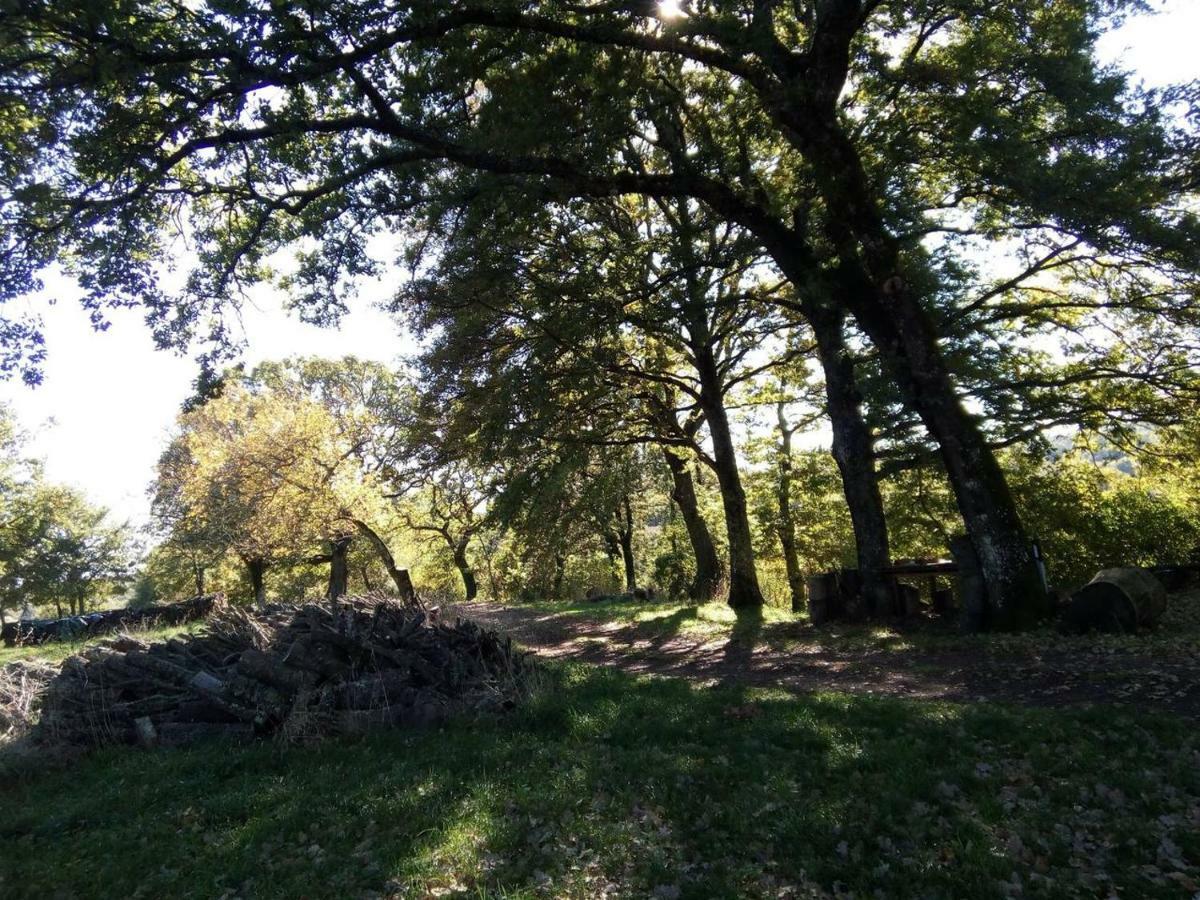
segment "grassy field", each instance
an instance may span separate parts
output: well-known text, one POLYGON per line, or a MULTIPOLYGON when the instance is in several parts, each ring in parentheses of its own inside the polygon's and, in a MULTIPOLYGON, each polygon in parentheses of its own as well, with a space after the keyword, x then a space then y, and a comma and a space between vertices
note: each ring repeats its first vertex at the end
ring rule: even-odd
MULTIPOLYGON (((16 660, 40 660, 53 663, 57 663, 78 652, 87 644, 115 636, 110 634, 95 637, 89 640, 52 642, 39 645, 11 647, 0 646, 0 666, 16 660)), ((196 630, 203 627, 203 622, 198 621, 182 625, 139 629, 130 629, 125 632, 137 638, 150 641, 163 640, 196 630)))
MULTIPOLYGON (((764 606, 762 618, 753 625, 753 640, 781 651, 820 647, 841 651, 886 650, 917 650, 929 652, 967 650, 990 654, 1027 653, 1048 649, 1158 653, 1200 653, 1200 589, 1174 595, 1158 628, 1131 635, 1100 635, 1074 636, 1059 634, 1052 626, 1017 634, 994 633, 966 635, 958 633, 953 623, 919 619, 900 625, 884 623, 853 624, 830 623, 814 629, 805 614, 793 614, 788 608, 764 606)), ((544 618, 545 623, 569 627, 604 623, 634 630, 638 638, 656 642, 679 636, 695 642, 727 639, 739 624, 734 611, 722 602, 698 605, 666 600, 640 602, 612 601, 542 601, 520 605, 544 618)))
POLYGON ((1189 897, 1198 887, 1200 853, 1200 735, 1189 721, 1124 713, 949 705, 845 695, 802 696, 730 687, 703 689, 675 679, 638 679, 609 669, 553 667, 535 703, 505 719, 465 720, 431 731, 297 747, 212 745, 172 751, 115 749, 29 771, 0 791, 0 895, 7 897, 760 897, 854 896, 859 897, 1189 897))

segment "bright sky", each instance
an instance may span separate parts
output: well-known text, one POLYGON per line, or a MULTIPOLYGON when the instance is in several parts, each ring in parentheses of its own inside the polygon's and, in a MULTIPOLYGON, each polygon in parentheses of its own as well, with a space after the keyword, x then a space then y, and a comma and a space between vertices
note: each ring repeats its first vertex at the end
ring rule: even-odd
MULTIPOLYGON (((32 451, 47 460, 47 477, 77 485, 119 517, 141 526, 148 518, 146 490, 180 404, 189 394, 197 370, 190 360, 156 350, 138 312, 125 310, 112 315, 109 331, 95 334, 78 303, 76 286, 60 278, 50 277, 44 295, 29 302, 44 318, 48 355, 43 385, 31 390, 16 382, 0 383, 0 399, 11 402, 23 427, 32 434, 32 451)), ((357 356, 389 362, 412 349, 389 317, 371 305, 386 293, 382 285, 367 291, 338 331, 303 325, 284 311, 279 298, 263 291, 246 311, 247 364, 294 355, 357 356)), ((1194 49, 1200 30, 1200 3, 1195 0, 1151 1, 1158 15, 1138 17, 1105 38, 1100 49, 1107 60, 1119 60, 1151 86, 1200 78, 1200 56, 1194 49)))

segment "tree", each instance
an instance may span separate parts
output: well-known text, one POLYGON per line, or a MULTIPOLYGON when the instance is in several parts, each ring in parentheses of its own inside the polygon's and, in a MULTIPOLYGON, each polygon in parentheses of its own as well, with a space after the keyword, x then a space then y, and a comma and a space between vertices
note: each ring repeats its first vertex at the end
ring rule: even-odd
MULTIPOLYGON (((260 365, 248 376, 255 387, 294 404, 318 403, 329 417, 330 438, 335 449, 321 466, 323 474, 314 483, 302 484, 310 493, 320 494, 330 492, 343 526, 337 543, 345 546, 347 525, 365 539, 382 564, 400 596, 411 596, 414 587, 407 570, 398 567, 379 522, 391 515, 384 488, 404 481, 415 434, 422 429, 416 424, 417 404, 415 393, 405 378, 381 364, 350 357, 339 359, 304 358, 260 365)), ((348 545, 341 548, 343 557, 348 545)))
POLYGON ((760 249, 740 229, 728 227, 684 203, 630 199, 522 208, 520 198, 504 196, 477 202, 439 250, 437 262, 405 291, 405 299, 417 312, 416 325, 433 336, 423 361, 435 391, 462 398, 468 392, 482 402, 459 406, 474 420, 483 409, 502 423, 509 444, 514 421, 529 442, 658 443, 664 448, 698 564, 699 592, 710 596, 722 579, 707 529, 690 499, 686 459, 692 455, 712 468, 721 487, 729 554, 727 576, 731 606, 761 606, 737 452, 726 406, 730 395, 792 354, 787 346, 765 352, 786 323, 767 299, 780 287, 777 280, 762 277, 760 249), (506 389, 514 377, 534 386, 532 394, 506 389), (484 354, 482 348, 504 348, 495 358, 484 354), (519 374, 507 368, 504 360, 519 361, 519 374))
POLYGON ((220 395, 179 416, 179 433, 160 460, 153 509, 159 521, 178 543, 217 555, 232 551, 245 564, 256 604, 266 604, 266 572, 272 564, 304 553, 304 549, 323 540, 335 540, 341 534, 328 462, 338 454, 330 441, 331 429, 325 410, 316 403, 294 404, 266 394, 255 394, 242 385, 231 385, 220 395), (326 485, 329 490, 315 491, 315 485, 326 485))
POLYGON ((492 487, 465 463, 456 460, 441 467, 424 479, 420 487, 410 492, 401 507, 403 520, 410 529, 436 536, 444 543, 462 580, 467 603, 473 601, 478 594, 478 582, 469 553, 472 540, 486 524, 486 503, 492 487))
MULTIPOLYGON (((1133 1, 1024 0, 982 7, 971 0, 812 0, 790 4, 697 2, 671 17, 651 3, 489 3, 309 4, 303 14, 253 1, 233 8, 188 7, 165 15, 152 3, 104 7, 76 2, 23 4, 3 23, 5 181, 14 202, 3 205, 5 297, 23 293, 51 260, 73 260, 92 304, 144 302, 164 343, 189 341, 206 320, 214 349, 226 343, 229 289, 269 275, 264 259, 281 245, 302 247, 301 267, 288 281, 310 316, 335 319, 348 281, 378 269, 367 248, 372 233, 403 230, 413 209, 469 203, 497 179, 543 195, 689 197, 751 233, 800 294, 804 311, 850 315, 937 446, 987 584, 992 625, 1012 628, 1046 610, 1031 552, 1005 477, 975 416, 964 405, 940 342, 946 271, 928 245, 963 228, 996 248, 1031 232, 1083 243, 1105 264, 1145 264, 1168 294, 1188 293, 1200 266, 1197 218, 1183 201, 1195 184, 1194 142, 1168 115, 1172 104, 1195 99, 1195 87, 1156 93, 1137 90, 1093 60, 1093 42, 1107 20, 1137 6, 1133 1), (154 273, 178 212, 202 251, 183 298, 166 297, 154 273)), ((6 320, 7 368, 19 367, 37 334, 28 322, 6 320)))
POLYGON ((86 612, 88 603, 102 591, 111 590, 127 581, 132 561, 132 545, 126 526, 109 524, 107 510, 90 504, 82 494, 70 488, 36 482, 28 485, 6 505, 4 520, 0 525, 0 556, 5 564, 0 580, 0 607, 16 608, 28 602, 37 605, 53 604, 61 618, 64 598, 70 615, 81 615, 86 612))
POLYGON ((0 621, 6 609, 17 609, 29 604, 53 604, 61 618, 64 598, 71 614, 83 614, 91 600, 104 590, 111 590, 127 581, 134 550, 127 525, 110 523, 107 510, 91 504, 83 494, 72 488, 45 482, 40 461, 25 457, 23 440, 10 409, 0 405, 0 621))

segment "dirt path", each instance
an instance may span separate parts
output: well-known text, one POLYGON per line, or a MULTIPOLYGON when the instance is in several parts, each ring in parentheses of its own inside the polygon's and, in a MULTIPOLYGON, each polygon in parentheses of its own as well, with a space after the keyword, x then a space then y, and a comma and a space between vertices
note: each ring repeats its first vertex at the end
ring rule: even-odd
POLYGON ((457 606, 451 611, 504 631, 541 656, 614 666, 631 673, 684 677, 709 684, 734 683, 780 687, 798 692, 826 690, 952 701, 989 700, 1040 705, 1127 704, 1200 718, 1200 661, 1195 654, 1176 652, 1151 655, 1099 646, 1094 649, 1031 649, 1025 652, 1001 652, 982 647, 946 650, 910 649, 847 649, 831 647, 810 626, 787 626, 798 639, 784 650, 756 629, 716 639, 699 639, 626 622, 600 621, 517 606, 508 607, 477 603, 457 606))

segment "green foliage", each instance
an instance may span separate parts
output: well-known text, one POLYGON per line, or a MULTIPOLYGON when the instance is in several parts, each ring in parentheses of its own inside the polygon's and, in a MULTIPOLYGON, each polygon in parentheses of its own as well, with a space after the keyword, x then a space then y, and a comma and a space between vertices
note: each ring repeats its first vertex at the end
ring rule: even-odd
MULTIPOLYGON (((803 571, 810 574, 854 565, 854 544, 849 516, 843 496, 840 476, 833 458, 826 450, 807 450, 793 453, 792 488, 792 505, 798 553, 803 571)), ((760 556, 777 560, 780 555, 778 539, 777 473, 774 468, 759 467, 747 477, 751 508, 759 527, 758 544, 760 556)))
POLYGON ((1200 512, 1188 487, 1160 476, 1125 472, 1111 464, 1100 463, 1077 451, 1052 462, 1039 461, 1016 455, 1009 457, 1013 487, 1031 532, 1042 541, 1051 582, 1072 588, 1090 579, 1099 568, 1124 565, 1167 565, 1194 561, 1200 544, 1200 512))
POLYGON ((48 483, 42 477, 40 463, 23 459, 21 442, 9 410, 0 407, 0 609, 16 611, 28 603, 42 608, 42 614, 84 613, 89 603, 102 594, 118 592, 128 577, 135 553, 128 527, 111 523, 106 509, 91 504, 83 494, 70 487, 48 483))
POLYGON ((147 573, 143 572, 134 580, 133 591, 128 604, 132 608, 142 608, 154 605, 160 600, 154 581, 147 573))

